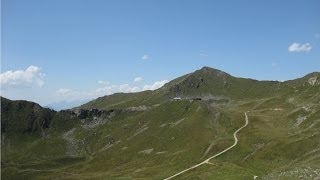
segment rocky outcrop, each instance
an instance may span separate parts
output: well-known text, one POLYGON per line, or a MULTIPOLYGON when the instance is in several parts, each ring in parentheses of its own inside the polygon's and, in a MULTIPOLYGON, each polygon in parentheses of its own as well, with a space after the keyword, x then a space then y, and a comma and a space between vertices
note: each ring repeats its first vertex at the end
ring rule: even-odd
POLYGON ((121 110, 108 110, 90 109, 75 109, 73 110, 64 110, 60 111, 61 113, 76 117, 80 119, 84 119, 91 118, 99 117, 103 118, 111 116, 115 113, 121 110))
POLYGON ((319 85, 320 84, 320 80, 318 76, 313 76, 315 77, 312 77, 308 79, 308 83, 313 86, 315 85, 319 85))
POLYGON ((125 109, 125 111, 132 112, 140 112, 147 111, 151 109, 151 107, 147 106, 138 106, 134 107, 130 107, 125 109))
POLYGON ((8 134, 23 133, 21 134, 29 133, 42 136, 46 136, 46 131, 50 126, 52 120, 56 113, 56 111, 46 108, 41 107, 39 104, 33 102, 25 101, 12 101, 1 97, 1 132, 8 134))

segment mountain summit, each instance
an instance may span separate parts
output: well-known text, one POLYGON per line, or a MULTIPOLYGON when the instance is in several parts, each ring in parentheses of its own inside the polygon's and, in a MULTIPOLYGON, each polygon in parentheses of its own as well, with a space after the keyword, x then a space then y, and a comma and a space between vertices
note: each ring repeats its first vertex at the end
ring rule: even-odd
POLYGON ((261 81, 245 78, 235 77, 223 71, 205 66, 205 67, 177 78, 169 82, 159 89, 154 91, 147 91, 135 93, 119 93, 112 95, 104 96, 80 106, 80 108, 90 109, 95 108, 106 110, 112 108, 122 108, 132 106, 151 105, 157 102, 164 102, 175 97, 181 97, 189 99, 198 98, 216 100, 222 99, 229 100, 237 100, 256 99, 277 96, 285 96, 283 95, 294 93, 297 87, 304 84, 307 85, 313 84, 318 86, 319 78, 312 80, 318 73, 313 73, 301 78, 285 82, 273 81, 261 81))
POLYGON ((319 72, 313 73, 297 79, 283 82, 273 81, 260 81, 236 77, 222 71, 204 66, 199 70, 176 78, 157 90, 134 93, 119 93, 101 97, 75 108, 57 112, 28 101, 12 101, 1 97, 1 178, 6 179, 46 179, 51 178, 76 179, 163 179, 179 174, 178 179, 251 179, 257 176, 262 179, 317 179, 320 175, 319 151, 320 145, 320 95, 319 72))

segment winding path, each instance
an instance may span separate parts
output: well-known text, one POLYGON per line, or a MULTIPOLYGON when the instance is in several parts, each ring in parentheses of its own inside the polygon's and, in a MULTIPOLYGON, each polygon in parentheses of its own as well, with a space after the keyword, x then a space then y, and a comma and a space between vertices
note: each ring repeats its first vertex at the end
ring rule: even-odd
POLYGON ((244 125, 235 131, 233 134, 235 140, 234 144, 222 151, 212 156, 200 163, 193 166, 182 171, 178 173, 176 173, 176 174, 164 179, 164 180, 168 180, 180 175, 186 172, 196 168, 202 165, 207 164, 212 164, 209 161, 214 158, 221 155, 222 154, 228 151, 237 145, 238 141, 238 140, 237 136, 236 136, 239 131, 248 125, 248 119, 247 112, 250 112, 248 111, 244 113, 245 115, 245 125, 244 125))

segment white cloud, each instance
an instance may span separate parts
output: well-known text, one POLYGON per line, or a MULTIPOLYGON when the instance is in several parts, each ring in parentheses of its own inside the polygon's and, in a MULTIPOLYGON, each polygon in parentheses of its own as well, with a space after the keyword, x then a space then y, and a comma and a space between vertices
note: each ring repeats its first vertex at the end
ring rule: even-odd
POLYGON ((72 90, 68 89, 60 88, 62 89, 57 90, 57 93, 62 95, 66 95, 67 94, 72 93, 72 90))
POLYGON ((272 67, 276 67, 279 66, 279 63, 275 62, 272 62, 271 65, 272 67))
POLYGON ((161 87, 169 81, 167 80, 164 80, 160 81, 156 81, 154 84, 150 85, 145 85, 143 88, 143 90, 153 90, 157 89, 161 87))
POLYGON ((123 84, 119 85, 113 85, 107 86, 100 88, 97 89, 88 93, 89 94, 94 96, 99 95, 97 96, 104 95, 109 95, 115 93, 121 92, 125 93, 136 92, 140 90, 138 87, 132 87, 128 84, 123 84))
POLYGON ((25 69, 26 70, 7 71, 3 73, 0 74, 0 76, 1 86, 5 88, 10 87, 31 87, 35 86, 42 87, 44 84, 43 77, 46 76, 42 73, 41 72, 41 68, 40 68, 36 66, 32 65, 25 69))
POLYGON ((202 53, 198 54, 203 57, 208 57, 208 54, 202 53))
POLYGON ((127 93, 132 92, 136 92, 140 90, 140 88, 136 87, 132 87, 128 84, 123 84, 119 86, 119 92, 123 92, 127 93))
POLYGON ((150 56, 147 54, 146 54, 142 56, 142 60, 146 60, 150 59, 150 56))
POLYGON ((98 84, 105 85, 111 84, 109 82, 101 80, 98 80, 98 84))
POLYGON ((288 51, 291 52, 307 52, 311 51, 312 47, 310 43, 306 43, 304 44, 296 43, 296 42, 292 44, 288 47, 288 51))
POLYGON ((138 87, 132 87, 128 84, 122 84, 120 85, 107 85, 103 87, 98 88, 94 90, 88 91, 82 91, 74 90, 63 88, 57 90, 56 93, 57 95, 65 98, 65 100, 84 100, 96 98, 101 96, 108 95, 120 92, 128 93, 132 92, 136 92, 140 91, 140 88, 138 87))
POLYGON ((320 33, 315 33, 314 36, 317 40, 318 39, 320 38, 320 33))
POLYGON ((141 77, 136 77, 135 79, 134 77, 134 82, 139 82, 143 81, 143 78, 141 77))
MULTIPOLYGON (((146 90, 153 90, 157 89, 161 87, 166 83, 168 82, 167 80, 163 80, 161 81, 157 81, 150 85, 145 85, 142 87, 134 86, 127 84, 110 84, 110 83, 101 87, 96 88, 96 89, 84 91, 65 88, 61 88, 56 91, 55 94, 58 100, 59 99, 66 101, 85 100, 87 100, 92 99, 103 96, 121 92, 125 93, 129 93, 138 92, 146 90)), ((140 77, 136 77, 140 79, 144 79, 140 77)))
POLYGON ((92 99, 96 97, 91 97, 89 93, 84 91, 80 91, 68 89, 60 88, 62 89, 60 89, 56 91, 56 95, 58 95, 59 99, 66 101, 83 100, 92 99))

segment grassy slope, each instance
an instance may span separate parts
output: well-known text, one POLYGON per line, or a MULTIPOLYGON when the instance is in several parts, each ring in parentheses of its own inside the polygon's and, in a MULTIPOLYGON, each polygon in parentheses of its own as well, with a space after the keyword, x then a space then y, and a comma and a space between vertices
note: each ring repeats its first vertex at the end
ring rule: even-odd
MULTIPOLYGON (((199 162, 204 159, 203 154, 211 143, 216 143, 205 157, 208 157, 220 151, 231 144, 233 140, 231 135, 233 131, 244 123, 243 112, 249 109, 256 109, 249 114, 249 125, 239 135, 239 145, 233 150, 212 161, 215 165, 206 165, 178 178, 185 179, 193 179, 197 178, 206 179, 214 178, 229 179, 250 178, 254 175, 263 176, 278 176, 279 171, 288 171, 294 167, 300 168, 309 167, 316 169, 319 164, 319 154, 318 150, 320 146, 318 129, 320 116, 319 105, 313 105, 310 111, 305 113, 310 117, 297 127, 294 125, 297 117, 302 113, 295 114, 291 111, 302 108, 293 103, 288 103, 285 98, 280 100, 276 97, 252 102, 245 101, 235 105, 222 105, 213 107, 201 102, 192 102, 186 101, 165 103, 146 112, 131 114, 124 114, 113 117, 112 123, 92 130, 83 129, 80 125, 75 132, 75 139, 84 140, 88 148, 77 156, 69 157, 65 155, 56 156, 46 159, 46 156, 36 156, 41 159, 23 166, 19 165, 12 165, 16 168, 31 168, 45 170, 37 172, 24 172, 16 175, 20 177, 26 176, 43 178, 49 175, 53 177, 60 176, 71 179, 81 177, 100 178, 104 177, 143 178, 160 179, 199 162), (110 136, 117 142, 105 150, 101 150, 110 143, 110 136), (171 128, 170 124, 183 118, 188 118, 171 128), (153 148, 151 154, 144 154, 138 152, 153 148), (145 127, 149 128, 133 137, 137 132, 145 127), (269 108, 280 108, 284 110, 274 111, 269 108), (57 168, 54 173, 45 171, 57 168), (166 152, 160 155, 156 152, 166 152), (308 160, 300 157, 307 157, 308 160), (75 174, 66 174, 71 172, 75 174)), ((42 150, 46 146, 38 142, 42 150)), ((57 146, 59 138, 57 142, 51 141, 57 146)), ((30 148, 33 153, 36 148, 30 148)))
MULTIPOLYGON (((206 67, 194 72, 177 78, 171 81, 158 90, 152 91, 146 91, 135 93, 119 93, 98 98, 79 107, 79 108, 88 109, 96 108, 105 110, 110 109, 119 109, 144 105, 148 106, 165 102, 169 99, 179 96, 179 97, 190 98, 198 97, 216 99, 225 99, 238 101, 239 100, 246 100, 259 99, 278 95, 292 94, 295 90, 293 87, 292 82, 283 83, 276 81, 260 81, 249 79, 234 77, 222 71, 206 67)), ((296 80, 300 83, 300 79, 296 80)))
POLYGON ((249 125, 239 133, 239 143, 234 149, 212 161, 214 165, 204 165, 177 178, 177 179, 252 179, 254 175, 268 179, 294 179, 300 176, 310 179, 320 175, 320 135, 319 131, 320 125, 320 86, 306 86, 305 81, 310 77, 300 79, 296 82, 262 82, 225 76, 230 84, 227 89, 219 80, 211 80, 207 78, 212 72, 208 74, 189 74, 174 81, 157 91, 150 91, 134 94, 121 94, 104 97, 83 106, 84 108, 119 109, 133 106, 146 105, 153 108, 147 111, 139 112, 122 112, 110 118, 110 122, 92 129, 85 128, 83 123, 78 123, 64 127, 65 122, 57 121, 55 128, 46 139, 23 139, 18 137, 18 144, 11 146, 2 146, 2 177, 6 179, 24 178, 31 179, 61 178, 66 179, 92 178, 133 179, 162 179, 197 163, 229 146, 233 143, 232 133, 245 122, 243 112, 250 110, 249 117, 249 125), (197 95, 197 90, 207 95, 215 93, 220 97, 230 93, 232 101, 227 104, 209 104, 208 102, 183 100, 178 102, 165 100, 180 94, 191 96, 197 95), (6 152, 14 150, 12 156, 3 156, 6 152), (204 77, 205 81, 197 88, 197 83, 204 77), (180 87, 180 91, 175 91, 174 87, 177 83, 180 87), (149 154, 145 150, 153 149, 149 154), (206 153, 209 146, 213 147, 206 153))

